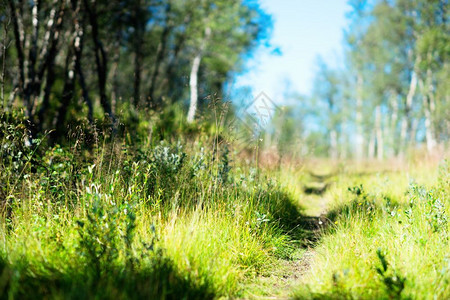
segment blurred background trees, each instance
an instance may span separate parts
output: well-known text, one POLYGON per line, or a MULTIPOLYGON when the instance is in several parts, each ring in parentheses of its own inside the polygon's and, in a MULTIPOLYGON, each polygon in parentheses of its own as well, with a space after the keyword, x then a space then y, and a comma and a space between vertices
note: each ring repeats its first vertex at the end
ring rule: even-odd
MULTIPOLYGON (((0 13, 2 24, 2 46, 1 60, 5 65, 5 74, 2 78, 6 98, 2 103, 3 109, 8 110, 15 106, 22 106, 29 122, 32 135, 53 129, 56 137, 64 136, 67 125, 82 118, 87 118, 91 123, 94 119, 106 119, 113 123, 119 110, 158 112, 177 102, 186 106, 189 101, 197 108, 204 105, 202 99, 211 94, 221 96, 224 83, 240 68, 243 56, 268 37, 271 26, 271 18, 254 1, 170 0, 121 0, 115 1, 81 0, 24 1, 18 0, 3 0, 0 13)), ((197 114, 194 109, 191 119, 197 114)))
POLYGON ((348 2, 353 9, 348 13, 349 25, 345 33, 344 66, 332 67, 319 58, 312 93, 309 97, 302 97, 300 101, 306 101, 311 108, 312 122, 319 124, 304 132, 305 138, 311 144, 321 144, 312 154, 337 158, 375 158, 379 160, 392 157, 403 157, 409 149, 414 149, 423 144, 429 153, 448 145, 450 130, 450 33, 448 0, 378 0, 374 1, 362 0, 352 0, 348 2))
MULTIPOLYGON (((1 104, 4 111, 19 107, 23 108, 32 137, 50 130, 53 140, 64 139, 69 125, 100 120, 112 128, 118 123, 117 115, 131 127, 154 116, 160 117, 160 137, 170 131, 170 120, 179 120, 180 110, 184 120, 191 123, 210 114, 201 112, 207 107, 208 98, 227 99, 224 87, 236 73, 242 70, 243 64, 257 46, 268 44, 272 26, 271 17, 254 0, 124 0, 110 1, 88 0, 60 0, 42 1, 2 0, 0 16, 2 24, 1 44, 2 80, 1 104)), ((275 143, 280 156, 298 152, 340 158, 376 158, 403 157, 408 150, 423 145, 431 153, 448 143, 450 124, 450 26, 447 0, 350 0, 349 25, 345 32, 345 50, 341 67, 331 66, 323 59, 318 60, 315 80, 311 95, 295 96, 295 104, 285 99, 289 107, 275 116, 265 134, 267 147, 275 143), (301 146, 283 145, 294 140, 303 142, 301 146)))

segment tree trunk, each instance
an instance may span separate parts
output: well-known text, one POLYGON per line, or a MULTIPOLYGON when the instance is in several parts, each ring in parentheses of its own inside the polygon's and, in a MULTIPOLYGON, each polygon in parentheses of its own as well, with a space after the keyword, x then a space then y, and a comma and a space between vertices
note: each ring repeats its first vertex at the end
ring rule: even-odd
MULTIPOLYGON (((426 144, 428 152, 431 153, 436 146, 435 133, 433 122, 433 114, 435 110, 434 94, 433 93, 434 90, 432 74, 430 67, 428 66, 425 79, 421 78, 419 81, 419 85, 422 93, 423 106, 423 110, 425 118, 425 130, 426 144)), ((432 59, 430 51, 427 56, 427 63, 431 65, 432 59)))
POLYGON ((190 104, 187 119, 188 122, 191 123, 194 121, 198 103, 198 73, 201 60, 202 56, 199 52, 194 58, 190 74, 190 104))
POLYGON ((111 110, 113 115, 116 115, 117 101, 120 98, 119 93, 120 95, 119 88, 119 75, 120 77, 119 71, 120 49, 120 36, 116 37, 116 41, 114 47, 114 53, 112 58, 112 62, 110 72, 112 78, 108 81, 112 83, 111 94, 111 110))
POLYGON ((75 21, 76 31, 77 31, 74 46, 74 50, 76 59, 75 64, 75 69, 78 76, 78 81, 80 85, 83 99, 86 103, 88 107, 88 119, 90 124, 93 124, 93 106, 85 80, 85 77, 82 68, 82 56, 84 41, 84 25, 85 23, 83 19, 81 24, 75 21))
POLYGON ((38 46, 39 30, 39 26, 40 20, 39 15, 40 5, 40 1, 37 0, 32 2, 32 24, 33 26, 31 38, 31 46, 29 51, 28 78, 25 87, 24 99, 26 103, 28 112, 27 111, 27 116, 31 118, 33 114, 34 107, 40 90, 40 84, 37 82, 41 80, 36 75, 36 66, 38 46))
POLYGON ((385 157, 389 158, 393 156, 396 152, 395 151, 395 143, 396 127, 398 115, 398 109, 397 96, 394 90, 389 90, 389 103, 388 110, 386 114, 385 121, 383 128, 383 136, 385 140, 385 157))
POLYGON ((411 76, 409 89, 405 100, 404 115, 402 119, 400 138, 400 148, 399 152, 402 156, 407 147, 407 138, 408 132, 411 128, 411 111, 412 107, 413 99, 415 95, 418 81, 416 69, 418 64, 420 61, 420 57, 417 57, 415 62, 414 69, 412 72, 411 76))
POLYGON ((415 147, 416 141, 417 130, 419 121, 415 118, 416 119, 413 119, 411 123, 411 127, 409 139, 409 144, 411 148, 415 147))
POLYGON ((56 128, 55 137, 60 137, 65 134, 65 125, 64 127, 67 112, 68 108, 73 97, 75 86, 75 77, 76 73, 75 72, 76 56, 73 52, 73 49, 69 49, 66 59, 65 73, 64 84, 63 90, 61 98, 61 104, 58 113, 55 126, 56 128))
POLYGON ((197 108, 198 104, 198 73, 203 53, 206 46, 206 42, 211 34, 211 30, 208 26, 205 30, 205 36, 200 47, 200 49, 197 54, 194 58, 190 74, 190 104, 188 113, 187 118, 188 123, 192 123, 194 121, 197 108))
POLYGON ((431 104, 431 100, 429 95, 426 92, 423 97, 423 103, 425 119, 425 132, 427 149, 430 154, 436 146, 436 142, 434 136, 434 130, 432 122, 431 104))
POLYGON ((3 27, 3 32, 2 45, 1 49, 2 51, 1 55, 2 59, 1 76, 1 91, 0 96, 3 109, 3 111, 7 111, 8 109, 7 103, 5 100, 4 94, 5 80, 6 60, 7 54, 8 32, 8 26, 10 22, 10 21, 9 17, 5 17, 9 19, 8 20, 4 20, 3 27))
POLYGON ((48 108, 49 96, 54 83, 54 64, 58 51, 58 46, 63 23, 63 19, 65 12, 65 1, 58 0, 54 0, 52 4, 52 8, 50 12, 50 16, 47 22, 47 29, 44 35, 43 45, 39 54, 40 65, 36 67, 37 61, 37 43, 32 55, 30 53, 30 60, 33 55, 35 60, 32 64, 31 72, 29 76, 31 80, 32 87, 30 87, 32 97, 31 101, 31 115, 34 115, 35 104, 41 92, 42 80, 46 71, 47 73, 47 79, 46 86, 44 90, 44 97, 42 105, 38 113, 38 120, 36 122, 39 128, 41 128, 42 118, 48 108), (33 73, 34 79, 31 78, 33 73))
MULTIPOLYGON (((31 33, 28 37, 25 31, 23 22, 24 12, 23 5, 27 2, 23 1, 19 2, 19 14, 14 0, 8 1, 12 16, 13 29, 18 61, 19 75, 18 89, 19 95, 22 99, 26 108, 25 112, 28 119, 28 127, 31 137, 35 135, 40 125, 36 126, 36 122, 43 123, 43 119, 35 120, 36 114, 35 113, 37 101, 42 93, 42 79, 47 71, 47 80, 45 89, 46 97, 48 97, 53 83, 53 64, 58 51, 58 44, 62 27, 62 23, 66 2, 61 0, 53 0, 47 23, 47 28, 43 36, 42 46, 40 52, 38 50, 38 41, 40 38, 39 30, 41 21, 39 17, 41 2, 37 1, 31 3, 31 33)), ((44 99, 43 110, 46 111, 48 104, 48 100, 44 99)), ((37 115, 41 117, 45 115, 39 111, 37 115)))
POLYGON ((17 54, 19 70, 19 81, 18 85, 19 95, 23 96, 24 92, 25 78, 25 59, 22 38, 24 34, 19 25, 20 17, 16 10, 15 4, 15 0, 8 0, 9 6, 11 11, 13 24, 13 30, 15 43, 17 54))
POLYGON ((141 88, 142 59, 143 33, 144 29, 142 25, 144 21, 144 27, 147 20, 143 20, 140 15, 142 7, 141 0, 132 2, 134 3, 132 10, 133 17, 132 21, 132 25, 134 30, 132 37, 132 44, 134 55, 134 70, 133 93, 133 103, 136 108, 140 104, 141 100, 140 92, 141 88))
POLYGON ((379 161, 383 160, 384 156, 384 143, 383 139, 382 122, 381 105, 376 106, 375 119, 375 123, 377 151, 377 158, 379 161))
POLYGON ((65 63, 64 80, 64 85, 61 97, 61 103, 55 123, 56 131, 54 135, 57 138, 65 134, 65 123, 67 112, 75 92, 75 85, 77 72, 77 68, 79 68, 81 53, 83 30, 79 23, 78 14, 80 7, 78 2, 74 2, 72 16, 72 20, 74 25, 70 39, 70 45, 68 49, 65 63))
MULTIPOLYGON (((54 5, 50 13, 50 17, 47 23, 47 30, 44 36, 43 46, 39 56, 41 61, 47 61, 47 70, 46 81, 44 90, 44 94, 42 103, 37 115, 37 121, 38 131, 42 131, 44 122, 44 117, 47 112, 48 108, 50 104, 50 98, 51 90, 54 84, 55 80, 54 64, 56 55, 49 56, 48 54, 55 54, 56 48, 55 33, 59 34, 59 27, 62 21, 62 5, 57 13, 56 7, 57 1, 55 0, 54 5)), ((43 75, 43 69, 42 65, 39 69, 39 76, 43 75)), ((56 36, 56 41, 58 38, 56 36)))
POLYGON ((141 80, 142 74, 141 76, 142 70, 141 66, 142 64, 141 56, 139 53, 135 53, 134 62, 134 72, 133 93, 133 102, 135 107, 138 107, 141 102, 140 89, 141 84, 141 80))
POLYGON ((166 19, 166 23, 164 29, 162 33, 160 42, 158 46, 156 56, 154 68, 150 80, 149 96, 149 100, 148 105, 151 107, 156 107, 158 104, 154 94, 156 86, 156 82, 159 74, 160 64, 162 63, 166 49, 167 40, 170 32, 172 31, 172 27, 170 17, 169 15, 171 11, 171 5, 170 1, 168 1, 165 12, 166 19))
POLYGON ((391 101, 392 113, 389 126, 390 130, 389 134, 390 146, 392 150, 391 154, 396 155, 398 150, 399 149, 396 140, 397 142, 397 130, 398 114, 398 110, 399 106, 398 103, 397 96, 394 91, 391 97, 391 101))
MULTIPOLYGON (((433 83, 432 72, 429 67, 427 70, 427 84, 426 88, 427 92, 427 98, 426 96, 427 105, 425 105, 425 115, 426 119, 425 122, 426 128, 427 148, 430 153, 433 151, 437 144, 435 136, 435 130, 433 122, 433 117, 435 110, 434 88, 433 83), (427 125, 427 120, 429 124, 427 125)), ((429 55, 429 61, 431 61, 431 52, 429 55)))
MULTIPOLYGON (((347 134, 341 134, 340 137, 341 139, 340 144, 338 140, 339 148, 339 159, 346 159, 348 154, 347 151, 347 146, 349 145, 348 136, 347 134)), ((341 132, 344 133, 348 132, 347 127, 347 123, 343 122, 341 126, 341 132)))
POLYGON ((89 17, 90 22, 92 30, 92 38, 94 45, 95 61, 96 61, 98 81, 100 100, 101 105, 104 111, 112 120, 113 124, 115 124, 115 117, 112 111, 111 105, 108 100, 106 93, 106 87, 107 65, 107 56, 104 48, 99 38, 98 29, 98 24, 97 19, 98 19, 96 7, 96 1, 92 1, 93 6, 91 7, 88 0, 84 0, 84 4, 89 17))
POLYGON ((329 154, 332 159, 335 160, 338 158, 338 141, 337 134, 336 130, 332 129, 331 131, 330 129, 330 152, 329 154))
POLYGON ((48 109, 50 102, 50 98, 51 90, 55 81, 55 74, 53 68, 53 62, 49 67, 47 73, 43 99, 41 106, 38 112, 38 113, 37 121, 38 131, 42 131, 44 123, 44 117, 48 109))
MULTIPOLYGON (((166 91, 169 98, 172 104, 174 103, 177 97, 177 93, 180 89, 176 87, 178 82, 175 76, 175 71, 178 61, 178 57, 181 51, 182 50, 187 39, 187 34, 185 30, 184 32, 179 34, 176 38, 175 47, 174 45, 173 55, 168 64, 166 71, 165 79, 162 84, 163 89, 166 91)), ((180 27, 184 28, 188 25, 191 20, 191 11, 185 18, 183 23, 180 27)))
POLYGON ((369 137, 368 150, 368 157, 369 159, 373 159, 375 155, 376 136, 375 132, 371 132, 369 137))
POLYGON ((355 155, 357 160, 361 160, 363 157, 363 142, 364 144, 363 135, 363 123, 362 118, 363 98, 362 100, 363 94, 362 96, 363 88, 363 78, 360 73, 359 75, 358 73, 357 80, 357 85, 356 108, 356 129, 355 144, 356 148, 355 151, 355 155))

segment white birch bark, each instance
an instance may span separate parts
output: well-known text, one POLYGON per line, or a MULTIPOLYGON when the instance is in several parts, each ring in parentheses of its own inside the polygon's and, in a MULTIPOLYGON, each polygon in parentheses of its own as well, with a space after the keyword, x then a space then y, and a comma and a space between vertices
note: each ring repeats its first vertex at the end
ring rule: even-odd
POLYGON ((363 102, 362 95, 363 84, 363 80, 362 76, 358 73, 357 80, 357 85, 356 108, 356 129, 355 144, 356 148, 355 151, 355 155, 357 160, 361 160, 363 157, 363 146, 364 141, 363 136, 362 111, 362 106, 363 102))
POLYGON ((190 74, 190 79, 189 83, 190 87, 190 104, 187 119, 188 122, 191 123, 194 121, 198 103, 198 72, 202 56, 199 52, 194 58, 190 74))
POLYGON ((436 145, 436 141, 434 135, 434 127, 432 121, 432 115, 435 109, 433 90, 434 88, 432 82, 432 72, 428 67, 426 75, 426 83, 422 80, 419 81, 419 85, 422 92, 423 107, 425 119, 425 133, 427 150, 429 153, 432 152, 436 145))
POLYGON ((208 39, 211 34, 211 30, 208 26, 205 30, 205 36, 198 52, 194 57, 190 74, 190 79, 189 83, 190 87, 190 103, 187 118, 188 123, 193 123, 197 109, 198 103, 198 73, 200 66, 201 61, 206 45, 208 39))
POLYGON ((414 118, 411 123, 411 127, 409 139, 409 145, 412 147, 414 147, 416 142, 416 138, 418 125, 419 123, 418 119, 414 118))
MULTIPOLYGON (((398 107, 399 107, 397 99, 397 95, 393 94, 391 98, 392 113, 390 125, 391 130, 395 132, 396 126, 397 126, 398 114, 398 107)), ((395 134, 392 135, 395 136, 395 134)))
POLYGON ((425 106, 426 121, 425 122, 426 128, 427 148, 428 152, 432 152, 436 146, 437 142, 435 136, 435 130, 433 122, 433 115, 435 111, 434 87, 432 81, 432 73, 431 69, 427 69, 427 104, 429 104, 425 106), (428 120, 428 126, 426 125, 428 120))
MULTIPOLYGON (((341 134, 341 142, 338 144, 340 145, 339 150, 339 158, 342 159, 346 159, 348 154, 347 151, 347 145, 349 145, 348 139, 348 135, 346 134, 341 134)), ((342 127, 342 132, 347 132, 347 125, 345 122, 341 125, 342 127)))
POLYGON ((336 130, 332 129, 330 132, 330 156, 333 160, 338 158, 338 145, 337 134, 336 130))
POLYGON ((368 157, 369 159, 373 159, 375 155, 375 148, 376 136, 374 132, 372 132, 369 137, 368 149, 368 157))
POLYGON ((390 101, 390 105, 392 110, 392 113, 388 115, 389 120, 386 125, 385 130, 386 131, 385 136, 387 140, 388 138, 389 144, 389 151, 388 155, 390 156, 395 155, 397 150, 396 139, 398 115, 398 107, 397 94, 393 91, 391 91, 390 101))
POLYGON ((411 77, 410 84, 405 104, 405 113, 403 116, 401 126, 400 140, 401 146, 399 150, 399 153, 404 154, 401 152, 404 152, 407 145, 407 138, 408 130, 410 127, 410 112, 412 108, 413 99, 416 91, 418 81, 417 79, 417 75, 415 71, 413 71, 411 77))
POLYGON ((429 96, 425 95, 423 97, 423 101, 425 120, 425 133, 427 150, 428 152, 432 152, 436 145, 436 142, 434 138, 434 130, 432 122, 432 117, 430 105, 430 101, 429 96))
POLYGON ((377 151, 377 158, 380 162, 384 157, 384 143, 383 139, 382 122, 381 107, 379 104, 376 108, 375 117, 375 122, 376 122, 375 126, 376 131, 377 151))

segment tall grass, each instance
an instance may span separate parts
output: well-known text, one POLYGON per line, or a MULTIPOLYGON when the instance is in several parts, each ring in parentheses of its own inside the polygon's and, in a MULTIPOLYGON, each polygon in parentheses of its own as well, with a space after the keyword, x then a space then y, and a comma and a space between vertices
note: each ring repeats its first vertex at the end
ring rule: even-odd
MULTIPOLYGON (((214 126, 176 124, 159 121, 135 124, 133 135, 120 125, 115 134, 93 127, 72 129, 67 143, 55 144, 46 135, 31 141, 22 115, 13 112, 0 115, 0 299, 208 299, 226 297, 250 297, 253 292, 267 295, 274 290, 256 287, 264 276, 269 277, 273 271, 298 259, 303 269, 292 297, 302 299, 391 299, 406 298, 445 299, 450 297, 450 258, 449 253, 450 199, 449 164, 444 162, 438 170, 425 165, 404 170, 377 165, 375 171, 327 161, 314 161, 283 168, 259 168, 257 162, 246 164, 220 136, 214 126), (303 261, 305 252, 310 259, 303 261)), ((279 271, 277 276, 292 276, 279 271)), ((274 286, 281 286, 275 277, 274 286)))
POLYGON ((289 256, 292 250, 292 227, 300 216, 298 208, 275 180, 264 176, 245 166, 233 168, 230 164, 232 153, 225 147, 219 147, 209 138, 204 136, 188 141, 135 143, 127 138, 111 138, 100 134, 88 144, 80 132, 67 146, 47 145, 46 140, 34 141, 31 146, 24 145, 26 130, 21 119, 14 115, 15 123, 2 121, 1 184, 2 207, 0 238, 0 298, 49 298, 74 299, 97 298, 119 299, 132 298, 188 299, 239 295, 245 282, 264 272, 277 258, 289 256))
POLYGON ((295 294, 298 299, 446 299, 450 297, 450 247, 449 243, 450 215, 450 175, 448 162, 443 162, 438 172, 422 168, 418 170, 413 168, 408 172, 392 172, 341 176, 338 182, 330 192, 329 197, 334 198, 334 204, 328 214, 334 224, 323 237, 320 244, 315 250, 314 259, 310 270, 295 294))

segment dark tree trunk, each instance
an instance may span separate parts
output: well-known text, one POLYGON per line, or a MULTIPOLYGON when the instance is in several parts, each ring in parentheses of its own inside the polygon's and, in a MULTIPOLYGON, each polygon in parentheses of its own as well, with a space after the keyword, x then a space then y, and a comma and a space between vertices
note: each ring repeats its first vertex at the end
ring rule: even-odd
POLYGON ((27 116, 31 118, 33 113, 34 106, 40 91, 40 77, 36 76, 36 72, 37 50, 38 45, 37 44, 39 36, 39 26, 40 20, 39 16, 40 6, 41 1, 32 1, 32 13, 31 17, 33 26, 31 38, 31 46, 29 50, 28 59, 28 79, 25 86, 24 95, 24 99, 27 106, 27 116))
POLYGON ((44 122, 44 117, 48 109, 50 102, 50 98, 51 90, 55 81, 55 75, 53 67, 53 63, 52 63, 47 72, 45 88, 44 89, 44 95, 42 103, 37 115, 37 129, 38 131, 42 131, 44 122))
POLYGON ((141 1, 135 1, 134 11, 133 26, 135 31, 134 34, 133 44, 134 52, 134 71, 133 94, 133 102, 136 107, 140 104, 141 99, 140 92, 142 72, 142 58, 143 54, 142 52, 143 36, 145 25, 146 20, 142 20, 140 17, 141 5, 141 1))
POLYGON ((69 49, 66 59, 65 66, 65 70, 64 85, 62 94, 61 99, 61 103, 57 117, 55 126, 56 128, 55 137, 60 137, 64 135, 65 131, 65 122, 68 109, 69 106, 74 94, 76 74, 75 71, 75 67, 76 57, 74 53, 73 49, 69 49))
POLYGON ((166 47, 167 41, 169 34, 172 30, 173 27, 170 19, 171 5, 170 1, 168 1, 165 12, 166 20, 164 29, 162 33, 160 43, 159 43, 156 55, 155 63, 152 75, 150 79, 149 98, 148 104, 150 108, 154 108, 158 106, 158 102, 155 98, 155 94, 154 94, 156 86, 156 82, 159 74, 159 69, 164 57, 166 51, 166 47))
MULTIPOLYGON (((176 76, 175 72, 176 66, 178 62, 178 57, 180 53, 184 46, 187 36, 186 32, 184 32, 177 37, 175 45, 173 54, 173 58, 169 62, 166 71, 165 82, 164 80, 163 86, 167 86, 167 94, 172 104, 174 103, 177 94, 177 90, 175 88, 177 81, 175 77, 176 76)), ((191 19, 191 14, 189 13, 186 17, 183 23, 183 27, 186 27, 189 23, 191 19)))
POLYGON ((96 2, 94 0, 92 8, 88 0, 84 0, 84 4, 89 17, 92 33, 92 37, 94 45, 95 61, 96 61, 97 69, 98 82, 100 98, 100 102, 102 107, 104 111, 112 120, 113 124, 115 123, 115 118, 112 111, 111 105, 107 97, 106 92, 107 59, 107 55, 103 46, 99 38, 97 16, 96 6, 96 2))
POLYGON ((14 0, 8 0, 9 6, 11 11, 12 17, 13 28, 15 44, 17 53, 19 70, 19 78, 18 87, 19 95, 23 97, 24 90, 25 76, 24 65, 25 59, 23 49, 23 45, 21 41, 21 35, 19 27, 19 20, 20 16, 17 13, 15 5, 14 0))
POLYGON ((142 62, 141 55, 136 52, 135 54, 134 65, 135 65, 134 72, 133 94, 133 99, 135 107, 139 106, 140 102, 140 96, 141 76, 142 71, 141 66, 142 62))
POLYGON ((93 124, 93 106, 85 80, 85 78, 82 67, 82 56, 84 41, 84 19, 82 24, 77 23, 76 28, 77 32, 74 47, 76 61, 75 59, 75 69, 78 76, 78 81, 80 85, 82 93, 82 96, 88 107, 88 117, 89 123, 93 124))
POLYGON ((35 114, 36 103, 42 92, 42 79, 47 70, 47 82, 44 91, 48 98, 53 83, 53 63, 58 51, 57 47, 62 26, 64 13, 65 1, 61 0, 54 0, 52 4, 52 9, 48 18, 47 26, 40 53, 38 47, 38 40, 40 39, 39 30, 41 21, 39 15, 41 5, 41 1, 36 1, 31 3, 31 8, 32 30, 31 35, 27 36, 24 27, 23 20, 24 16, 28 17, 25 13, 24 5, 27 5, 25 1, 21 1, 19 7, 17 8, 14 0, 8 0, 10 11, 11 9, 14 36, 18 60, 19 74, 18 91, 19 95, 24 101, 30 134, 34 136, 41 127, 42 119, 48 106, 48 99, 44 99, 43 108, 43 112, 38 112, 38 121, 35 114), (26 51, 26 45, 30 49, 26 51))
POLYGON ((75 93, 75 89, 76 75, 80 73, 77 69, 81 68, 80 63, 82 47, 83 28, 79 21, 79 12, 81 3, 76 0, 72 2, 72 12, 73 30, 70 44, 65 61, 64 84, 63 90, 61 98, 61 103, 56 120, 56 125, 55 123, 56 131, 53 137, 61 137, 65 131, 65 122, 68 109, 75 93))
POLYGON ((172 103, 174 103, 174 98, 176 97, 172 97, 176 94, 175 87, 176 83, 177 83, 175 71, 175 67, 178 61, 179 52, 180 53, 186 39, 186 35, 184 34, 179 38, 174 50, 174 54, 173 58, 169 63, 167 67, 166 74, 166 78, 163 85, 168 87, 167 88, 167 93, 172 103))

